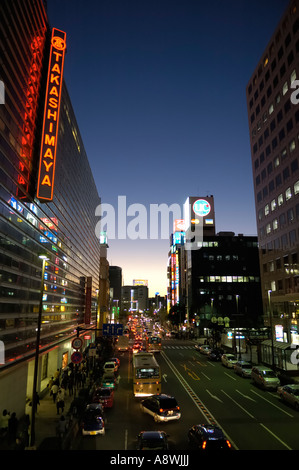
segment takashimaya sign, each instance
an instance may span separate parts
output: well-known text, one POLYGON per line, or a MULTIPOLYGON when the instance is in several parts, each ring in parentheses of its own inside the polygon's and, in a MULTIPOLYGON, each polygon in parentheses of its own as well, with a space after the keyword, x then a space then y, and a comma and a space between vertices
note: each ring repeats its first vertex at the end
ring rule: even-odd
POLYGON ((59 116, 61 96, 62 89, 64 60, 66 47, 66 33, 57 29, 53 28, 52 33, 47 84, 45 99, 42 139, 41 144, 39 168, 37 191, 37 198, 42 201, 51 201, 53 197, 55 170, 58 131, 59 123, 59 116))

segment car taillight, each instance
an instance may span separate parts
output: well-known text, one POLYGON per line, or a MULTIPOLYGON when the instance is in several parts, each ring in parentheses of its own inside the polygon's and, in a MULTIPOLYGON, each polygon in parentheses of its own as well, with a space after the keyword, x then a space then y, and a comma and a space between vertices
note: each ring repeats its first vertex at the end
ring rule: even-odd
POLYGON ((180 410, 180 407, 178 406, 175 408, 178 410, 180 410))
POLYGON ((202 445, 202 449, 205 449, 206 447, 207 441, 204 441, 202 445))
POLYGON ((158 411, 161 413, 164 411, 162 408, 158 411))
POLYGON ((226 440, 228 447, 231 448, 231 444, 229 440, 226 440))

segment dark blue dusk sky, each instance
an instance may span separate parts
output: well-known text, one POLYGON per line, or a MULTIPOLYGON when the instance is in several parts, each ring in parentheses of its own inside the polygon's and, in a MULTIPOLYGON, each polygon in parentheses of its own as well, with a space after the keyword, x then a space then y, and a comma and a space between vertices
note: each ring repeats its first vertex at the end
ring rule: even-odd
MULTIPOLYGON (((113 206, 118 215, 118 196, 126 196, 127 208, 133 204, 142 204, 149 213, 151 204, 177 204, 182 207, 188 196, 214 195, 216 231, 231 231, 256 236, 255 210, 246 100, 246 86, 289 2, 285 0, 216 0, 212 1, 190 0, 84 0, 48 0, 48 15, 51 26, 67 32, 67 52, 65 62, 65 78, 84 145, 102 202, 113 206)), ((110 238, 109 234, 108 261, 123 268, 124 284, 131 284, 134 279, 148 279, 150 295, 166 293, 167 284, 166 269, 170 240, 122 240, 110 238)))

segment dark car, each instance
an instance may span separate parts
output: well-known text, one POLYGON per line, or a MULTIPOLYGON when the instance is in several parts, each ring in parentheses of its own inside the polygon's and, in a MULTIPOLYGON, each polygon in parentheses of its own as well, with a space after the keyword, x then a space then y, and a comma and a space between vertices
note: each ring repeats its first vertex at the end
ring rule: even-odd
POLYGON ((224 435, 222 430, 218 426, 205 424, 199 424, 191 427, 188 432, 188 440, 191 447, 201 450, 231 450, 232 446, 228 439, 224 435))
POLYGON ((82 435, 90 435, 105 434, 105 425, 104 420, 103 409, 102 405, 98 404, 88 404, 83 414, 81 422, 82 435))
POLYGON ((215 361, 219 361, 221 360, 221 356, 224 354, 224 350, 219 348, 215 348, 208 352, 208 356, 210 360, 215 361))
POLYGON ((155 422, 165 422, 173 420, 177 420, 181 418, 180 408, 175 398, 169 395, 163 394, 158 395, 154 395, 142 401, 140 405, 142 411, 149 414, 154 417, 155 422))
POLYGON ((169 450, 168 441, 168 435, 163 431, 141 431, 137 437, 137 450, 169 450))
POLYGON ((91 398, 92 403, 99 403, 105 408, 110 408, 113 406, 114 400, 114 393, 113 389, 109 388, 96 388, 92 394, 92 400, 91 398))

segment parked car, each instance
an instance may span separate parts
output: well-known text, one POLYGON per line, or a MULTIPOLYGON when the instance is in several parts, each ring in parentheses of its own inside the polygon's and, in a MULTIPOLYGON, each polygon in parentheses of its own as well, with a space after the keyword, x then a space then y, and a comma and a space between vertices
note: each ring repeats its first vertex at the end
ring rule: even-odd
POLYGON ((114 393, 113 389, 109 388, 96 388, 93 393, 91 399, 92 403, 99 403, 105 408, 110 408, 113 406, 114 400, 114 393))
POLYGON ((153 451, 160 450, 169 450, 168 439, 168 435, 163 431, 141 431, 137 437, 137 450, 149 450, 153 451))
POLYGON ((251 373, 252 367, 251 363, 244 361, 240 360, 242 361, 238 361, 234 366, 234 369, 235 373, 242 376, 243 377, 251 377, 251 373))
POLYGON ((111 360, 111 361, 105 363, 103 367, 104 374, 106 372, 117 372, 118 368, 118 366, 115 362, 111 360))
POLYGON ((111 361, 114 362, 117 366, 117 370, 118 370, 120 366, 120 362, 119 358, 115 357, 111 358, 109 360, 110 363, 111 361))
POLYGON ((104 388, 108 388, 115 389, 117 386, 117 380, 114 374, 115 373, 108 372, 106 373, 104 373, 101 380, 101 387, 104 388))
POLYGON ((277 392, 280 398, 291 405, 298 411, 299 411, 299 384, 287 384, 289 385, 280 386, 277 388, 277 392))
POLYGON ((101 435, 105 434, 105 428, 103 408, 101 404, 89 404, 85 409, 82 417, 81 424, 82 435, 96 435, 101 434, 101 435))
POLYGON ((212 349, 210 346, 206 345, 202 345, 199 347, 199 351, 202 355, 203 354, 207 355, 212 349))
POLYGON ((236 363, 238 362, 236 357, 232 354, 223 354, 221 357, 221 361, 224 366, 229 368, 233 368, 236 363))
POLYGON ((142 411, 149 414, 154 417, 155 422, 165 422, 173 420, 177 420, 181 418, 180 408, 178 405, 177 400, 172 396, 164 394, 154 395, 145 399, 140 403, 140 407, 142 411))
POLYGON ((212 349, 208 352, 208 356, 210 360, 215 361, 220 361, 223 354, 224 354, 224 350, 220 348, 214 348, 216 349, 212 349))
POLYGON ((191 427, 188 432, 188 440, 191 447, 202 450, 231 450, 232 448, 230 441, 226 438, 223 432, 219 427, 215 425, 203 424, 198 424, 191 427))
POLYGON ((261 366, 256 366, 252 368, 251 375, 253 382, 265 389, 275 389, 280 385, 280 381, 279 379, 273 370, 267 367, 261 366))

